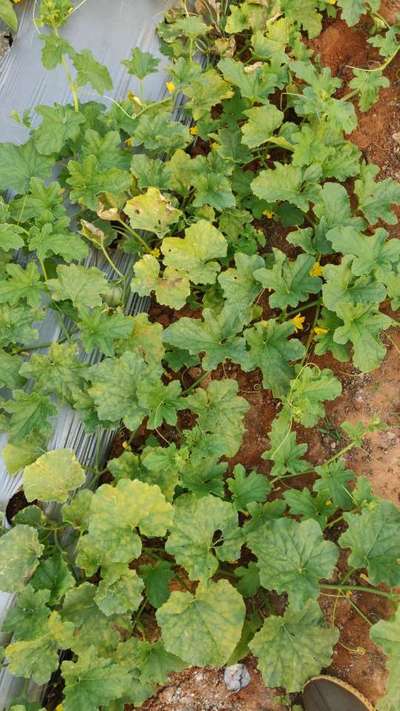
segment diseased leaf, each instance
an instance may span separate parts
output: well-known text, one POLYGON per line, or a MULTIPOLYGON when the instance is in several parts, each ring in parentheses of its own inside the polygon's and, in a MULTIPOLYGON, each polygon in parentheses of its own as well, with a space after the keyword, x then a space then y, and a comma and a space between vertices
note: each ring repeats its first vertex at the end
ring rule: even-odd
POLYGON ((13 592, 22 591, 38 566, 43 547, 39 542, 37 531, 31 527, 26 525, 18 525, 5 533, 0 539, 0 590, 3 592, 13 592))
POLYGON ((262 628, 255 636, 248 646, 258 659, 258 665, 266 685, 270 687, 283 687, 289 692, 294 692, 302 690, 304 683, 311 677, 315 676, 325 667, 330 666, 334 644, 338 641, 339 633, 336 628, 327 628, 323 626, 323 617, 317 601, 309 600, 300 609, 291 604, 283 616, 272 615, 266 619, 262 628))
POLYGON ((169 267, 176 269, 196 284, 207 284, 214 283, 217 274, 220 270, 220 266, 216 259, 227 256, 227 243, 223 235, 210 223, 205 220, 200 220, 186 229, 184 238, 168 237, 163 240, 161 250, 164 255, 164 263, 169 267))
POLYGON ((238 450, 245 430, 244 423, 244 417, 249 409, 247 401, 238 395, 238 385, 236 381, 231 379, 212 380, 208 385, 207 389, 199 388, 185 398, 186 405, 190 410, 198 415, 197 424, 203 434, 208 433, 212 435, 218 435, 222 430, 224 438, 226 455, 230 457, 235 455, 238 450))
POLYGON ((238 523, 238 516, 232 504, 212 496, 206 496, 199 499, 192 495, 186 495, 178 498, 175 504, 174 518, 169 537, 166 544, 166 551, 174 556, 177 563, 185 568, 190 579, 205 582, 214 575, 218 568, 218 560, 225 561, 236 561, 240 555, 242 540, 238 523), (214 535, 218 530, 218 540, 214 543, 214 535))
POLYGON ((33 463, 25 467, 23 477, 24 492, 29 502, 38 499, 45 501, 56 501, 62 503, 66 502, 70 492, 76 489, 84 483, 85 477, 84 471, 75 456, 73 450, 67 449, 57 449, 45 453, 33 463))
POLYGON ((343 514, 348 526, 347 531, 340 536, 339 543, 343 548, 350 548, 351 552, 348 563, 354 568, 367 568, 369 581, 374 584, 386 583, 391 586, 398 586, 400 582, 400 512, 390 501, 381 501, 371 509, 363 510, 361 514, 343 514))
POLYGON ((400 608, 398 607, 393 618, 389 620, 381 620, 372 626, 370 630, 370 636, 374 643, 380 647, 388 657, 387 666, 389 673, 385 695, 379 700, 378 705, 379 711, 396 711, 398 705, 398 701, 400 690, 400 608))
POLYGON ((251 186, 253 193, 259 198, 271 203, 286 201, 294 205, 306 213, 311 199, 314 203, 318 196, 318 188, 311 171, 305 171, 298 167, 288 164, 275 163, 275 168, 261 171, 257 177, 252 181, 251 186))
POLYGON ((260 576, 261 585, 269 590, 275 590, 279 593, 287 592, 291 601, 298 607, 303 606, 309 598, 316 598, 319 593, 319 581, 323 578, 331 578, 338 556, 337 546, 331 542, 323 539, 321 529, 317 522, 312 520, 307 520, 300 523, 287 518, 282 518, 264 525, 261 536, 259 532, 248 535, 248 545, 257 557, 260 576))
POLYGON ((102 305, 102 295, 106 295, 110 288, 104 275, 97 267, 85 267, 74 264, 69 265, 59 265, 57 268, 57 278, 48 280, 47 284, 52 294, 52 298, 57 301, 70 300, 78 310, 97 307, 102 305))
POLYGON ((206 666, 221 666, 228 660, 240 639, 245 615, 245 606, 240 594, 225 580, 221 580, 216 583, 212 582, 206 587, 198 587, 195 596, 188 592, 173 592, 165 604, 156 613, 157 621, 160 626, 163 640, 166 650, 178 656, 189 665, 206 666))
POLYGON ((261 145, 269 140, 273 133, 281 124, 285 115, 272 104, 269 103, 260 107, 254 107, 244 112, 249 119, 241 128, 243 136, 242 142, 252 149, 261 145))
POLYGON ((102 570, 102 579, 99 584, 94 599, 100 610, 107 616, 127 612, 131 613, 137 610, 142 600, 142 592, 145 585, 134 570, 130 570, 126 565, 117 564, 102 570))
POLYGON ((64 661, 61 666, 62 673, 65 683, 63 706, 63 711, 96 711, 102 705, 108 705, 124 696, 130 684, 130 674, 125 668, 109 659, 101 658, 94 647, 89 647, 80 654, 78 661, 64 661))
POLYGON ((124 210, 130 219, 131 228, 147 231, 155 234, 161 238, 168 232, 171 225, 176 223, 181 215, 181 211, 177 209, 162 195, 158 189, 150 186, 144 194, 131 198, 125 205, 124 210))

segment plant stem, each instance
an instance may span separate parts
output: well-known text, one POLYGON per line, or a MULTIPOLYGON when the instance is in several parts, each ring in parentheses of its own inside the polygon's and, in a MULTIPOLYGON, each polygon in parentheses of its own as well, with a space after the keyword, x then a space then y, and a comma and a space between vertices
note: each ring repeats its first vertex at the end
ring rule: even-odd
POLYGON ((204 373, 198 378, 187 388, 180 394, 184 395, 190 392, 202 382, 210 373, 210 371, 207 371, 204 373))
POLYGON ((106 249, 103 243, 100 243, 100 247, 101 251, 105 258, 108 263, 117 274, 123 279, 125 279, 125 275, 119 270, 111 258, 106 249))
POLYGON ((152 250, 149 247, 143 238, 134 230, 121 219, 116 219, 117 222, 123 226, 125 230, 139 241, 142 246, 147 253, 151 253, 152 250))
POLYGON ((290 317, 296 314, 309 309, 313 307, 314 306, 321 304, 322 300, 321 298, 313 300, 304 306, 299 307, 293 310, 286 313, 286 317, 290 317))
POLYGON ((321 589, 344 590, 364 592, 377 595, 393 601, 398 599, 400 595, 397 595, 380 590, 380 589, 356 585, 330 584, 320 584, 321 589))

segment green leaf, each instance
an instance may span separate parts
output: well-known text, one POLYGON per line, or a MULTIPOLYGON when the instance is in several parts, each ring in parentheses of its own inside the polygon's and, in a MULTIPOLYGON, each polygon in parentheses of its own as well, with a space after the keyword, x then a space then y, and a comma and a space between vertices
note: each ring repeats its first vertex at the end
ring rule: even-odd
POLYGON ((198 388, 186 398, 187 407, 198 416, 197 423, 203 434, 219 435, 222 430, 224 438, 224 451, 227 456, 232 457, 237 453, 245 430, 243 422, 245 415, 249 410, 249 406, 246 400, 238 395, 238 383, 233 379, 211 380, 206 389, 198 388))
POLYGON ((379 93, 381 88, 386 88, 390 86, 390 82, 388 78, 383 76, 382 72, 373 72, 365 70, 352 68, 354 78, 350 81, 349 86, 352 90, 357 90, 359 97, 359 106, 362 112, 368 111, 371 107, 379 98, 379 93))
POLYGON ((0 386, 12 389, 19 387, 23 384, 24 380, 20 373, 20 369, 23 361, 18 355, 12 355, 1 349, 0 350, 0 386))
POLYGON ((220 264, 215 260, 225 257, 227 253, 227 243, 225 237, 209 222, 205 220, 200 220, 186 229, 184 238, 168 237, 163 240, 161 250, 164 256, 164 263, 169 267, 177 270, 196 284, 211 284, 215 282, 217 274, 220 270, 220 264))
POLYGON ((282 87, 286 76, 286 70, 278 76, 276 71, 272 68, 268 62, 255 62, 251 64, 245 64, 232 58, 228 57, 220 60, 217 65, 226 80, 239 89, 242 97, 249 99, 253 103, 265 103, 268 96, 273 93, 278 86, 282 87))
POLYGON ((57 103, 52 106, 40 105, 35 108, 36 113, 42 118, 41 125, 32 132, 33 141, 37 150, 40 154, 48 156, 60 153, 64 146, 69 140, 73 141, 77 139, 80 133, 82 124, 85 123, 85 117, 80 113, 75 111, 69 106, 63 106, 57 103))
POLYGON ((93 366, 90 370, 92 385, 89 389, 89 395, 93 399, 99 419, 105 422, 111 422, 116 424, 122 419, 128 428, 135 432, 147 413, 144 408, 139 402, 137 392, 138 384, 149 370, 144 361, 140 356, 133 352, 126 351, 118 358, 108 358, 93 366))
POLYGON ((287 256, 280 250, 273 248, 274 264, 270 269, 265 268, 257 269, 254 273, 255 278, 261 283, 263 287, 275 292, 269 296, 269 302, 272 308, 279 308, 283 309, 289 306, 296 307, 301 301, 305 301, 310 294, 314 294, 319 292, 322 284, 321 280, 316 277, 310 276, 310 271, 314 263, 314 257, 306 254, 299 254, 295 260, 289 260, 287 256))
POLYGON ((238 515, 232 504, 210 495, 200 498, 188 494, 178 498, 175 504, 174 518, 169 537, 166 544, 166 551, 174 556, 177 563, 185 568, 191 580, 199 580, 205 582, 214 575, 218 568, 218 560, 225 561, 233 561, 239 559, 242 541, 238 525, 238 515), (214 543, 214 535, 218 530, 218 540, 214 543))
POLYGON ((312 519, 318 523, 323 531, 329 518, 338 510, 332 506, 332 502, 323 496, 317 494, 313 494, 306 488, 301 490, 293 489, 286 490, 283 497, 289 508, 290 513, 295 516, 300 518, 301 521, 312 519))
POLYGON ((330 244, 327 240, 327 236, 333 228, 346 227, 348 226, 358 230, 364 229, 365 223, 362 218, 353 216, 349 196, 344 186, 337 183, 328 182, 323 185, 320 194, 319 199, 313 208, 318 220, 315 230, 315 248, 322 253, 327 254, 331 253, 332 249, 330 244))
POLYGON ((50 614, 50 610, 47 604, 49 602, 50 594, 49 590, 43 590, 36 592, 31 585, 26 585, 17 597, 15 605, 8 612, 2 627, 3 631, 9 634, 14 634, 14 640, 33 639, 41 634, 46 627, 47 621, 50 614))
POLYGON ((233 92, 230 86, 214 68, 209 68, 193 79, 190 85, 185 88, 185 92, 189 99, 187 106, 191 110, 193 118, 197 121, 203 117, 208 116, 213 106, 220 103, 223 99, 227 99, 233 96, 233 92))
POLYGON ((131 228, 147 231, 155 234, 161 239, 169 230, 171 225, 175 224, 179 219, 181 215, 181 211, 175 208, 160 192, 157 188, 151 187, 144 194, 131 198, 124 207, 124 211, 130 219, 131 228))
POLYGON ((313 427, 324 414, 324 407, 322 403, 327 400, 333 400, 341 394, 342 388, 340 381, 334 377, 331 370, 327 369, 320 370, 316 367, 306 366, 299 373, 295 379, 291 382, 290 391, 285 402, 295 421, 307 427, 313 427))
POLYGON ((240 464, 236 464, 233 470, 233 476, 227 479, 227 486, 232 495, 233 504, 238 511, 246 512, 249 504, 253 502, 264 502, 271 489, 271 487, 266 476, 261 474, 254 470, 250 471, 247 475, 245 468, 240 464))
POLYGON ((350 548, 349 564, 354 568, 367 568, 369 581, 373 584, 385 583, 390 586, 398 586, 400 582, 400 512, 390 501, 381 501, 374 508, 365 510, 360 514, 343 514, 348 526, 347 531, 340 536, 339 543, 343 548, 350 548))
POLYGON ((260 586, 259 571, 255 562, 250 562, 247 567, 240 566, 235 569, 234 574, 238 581, 236 586, 238 590, 245 598, 254 596, 257 592, 260 586))
POLYGON ((166 602, 170 594, 169 583, 174 577, 174 573, 171 565, 168 561, 160 560, 153 565, 141 565, 139 569, 140 575, 144 582, 146 598, 151 605, 155 608, 159 608, 162 604, 166 602))
POLYGON ((157 684, 164 684, 168 682, 169 674, 174 671, 179 671, 184 667, 183 662, 166 651, 161 641, 152 643, 132 637, 118 646, 115 657, 121 667, 126 668, 129 672, 131 680, 130 687, 126 694, 127 699, 136 706, 142 705, 144 701, 155 693, 157 684))
POLYGON ((388 657, 387 666, 389 674, 386 686, 386 692, 383 698, 379 699, 378 706, 379 711, 396 711, 398 705, 398 701, 400 690, 400 608, 398 607, 393 618, 389 620, 381 620, 372 626, 370 630, 370 636, 373 642, 381 648, 388 657))
POLYGON ((249 119, 241 128, 243 136, 242 141, 247 146, 252 149, 257 147, 268 141, 276 129, 281 125, 285 115, 272 104, 269 103, 260 107, 254 107, 244 112, 249 119))
POLYGON ((337 509, 348 510, 354 507, 353 496, 348 485, 353 481, 355 477, 353 471, 346 468, 341 460, 336 460, 329 464, 327 463, 317 467, 315 469, 319 477, 314 483, 313 488, 320 496, 332 502, 337 509))
POLYGON ((339 631, 335 628, 327 628, 323 626, 323 617, 317 602, 313 600, 309 600, 299 609, 290 604, 283 617, 272 615, 266 619, 262 628, 255 636, 249 646, 252 652, 258 659, 258 665, 265 683, 269 687, 283 687, 289 692, 294 692, 302 690, 304 684, 309 678, 318 674, 324 667, 328 667, 331 663, 333 648, 339 637, 339 631))
POLYGON ((75 579, 61 555, 58 552, 51 557, 41 561, 30 582, 35 590, 49 592, 49 604, 53 606, 59 603, 67 591, 71 589, 75 586, 75 579))
POLYGON ((17 225, 4 223, 0 225, 0 249, 6 252, 13 250, 16 250, 24 246, 24 241, 23 236, 25 232, 24 229, 17 225))
POLYGON ((369 0, 367 3, 366 0, 338 0, 338 4, 342 11, 342 16, 348 26, 352 26, 357 23, 362 15, 367 13, 370 9, 374 12, 378 12, 380 5, 378 0, 369 0))
POLYGON ((0 539, 0 590, 3 592, 14 592, 22 591, 38 566, 43 547, 39 542, 37 531, 29 526, 23 525, 18 525, 5 533, 0 539))
POLYGON ((129 74, 135 76, 140 80, 142 80, 147 76, 156 71, 161 60, 155 57, 151 53, 142 51, 139 47, 135 47, 131 52, 131 57, 127 60, 123 60, 122 64, 126 67, 129 74))
POLYGON ((130 187, 132 178, 128 172, 115 167, 102 171, 95 155, 89 155, 81 161, 70 160, 67 165, 69 176, 66 181, 71 188, 70 193, 71 202, 75 202, 94 211, 98 209, 99 198, 102 193, 109 193, 119 199, 123 198, 125 193, 130 187))
POLYGON ((339 227, 333 229, 328 232, 327 237, 332 244, 335 250, 346 255, 353 255, 354 258, 351 264, 351 270, 357 276, 364 276, 372 274, 385 282, 385 277, 392 274, 393 265, 400 261, 400 245, 396 239, 387 240, 388 232, 381 228, 376 229, 372 235, 368 236, 361 234, 352 227, 339 227))
POLYGON ((78 324, 81 339, 86 350, 89 352, 96 348, 102 353, 107 356, 113 356, 115 349, 115 342, 121 339, 127 338, 131 335, 133 328, 133 320, 118 311, 113 313, 105 312, 100 306, 93 309, 81 308, 78 324))
POLYGON ((12 190, 19 194, 23 194, 28 190, 30 179, 34 177, 45 179, 49 178, 54 164, 53 158, 45 156, 41 156, 36 149, 32 140, 22 145, 16 145, 9 143, 4 143, 0 144, 0 191, 12 190))
POLYGON ((11 415, 8 425, 8 430, 11 442, 14 444, 23 444, 25 439, 29 437, 33 439, 36 437, 43 438, 49 436, 51 429, 49 418, 56 414, 56 409, 49 397, 36 392, 28 393, 18 390, 13 393, 14 399, 2 404, 4 410, 11 415))
POLYGON ((128 612, 132 613, 137 610, 142 600, 142 592, 144 588, 144 584, 137 574, 135 570, 130 570, 126 565, 116 564, 102 570, 102 579, 99 583, 95 597, 95 601, 101 611, 107 616, 128 612))
POLYGON ((150 111, 144 114, 138 119, 137 127, 133 130, 133 137, 136 145, 142 145, 148 151, 152 153, 156 156, 160 154, 170 154, 179 149, 184 149, 192 140, 189 128, 178 121, 174 121, 169 114, 158 111, 158 113, 150 115, 150 111))
POLYGON ((245 606, 239 593, 225 580, 221 580, 216 583, 211 582, 207 587, 198 587, 195 596, 188 592, 172 592, 168 601, 156 613, 157 621, 161 628, 162 637, 166 650, 178 656, 190 665, 201 666, 221 666, 228 660, 240 639, 245 615, 245 606))
POLYGON ((361 167, 360 178, 355 183, 355 190, 358 200, 359 208, 363 213, 370 224, 375 225, 380 219, 392 225, 397 223, 397 216, 391 208, 392 204, 400 204, 400 184, 393 179, 389 178, 375 182, 375 178, 381 169, 376 165, 372 164, 365 164, 361 167))
POLYGON ((323 300, 326 307, 340 316, 341 309, 349 305, 355 307, 359 305, 379 303, 385 299, 386 293, 385 287, 380 283, 368 276, 362 277, 355 279, 352 270, 352 257, 348 255, 342 258, 341 263, 337 265, 329 264, 324 268, 324 275, 326 282, 323 287, 323 300))
POLYGON ((393 323, 392 319, 379 311, 373 306, 359 304, 355 306, 345 303, 336 309, 344 324, 335 329, 334 336, 335 343, 344 344, 350 341, 353 346, 353 364, 363 372, 368 372, 378 367, 386 353, 386 348, 380 338, 381 331, 390 327, 393 323))
POLYGON ((28 501, 39 499, 43 501, 56 501, 62 503, 66 502, 69 494, 83 484, 85 480, 84 471, 75 456, 73 450, 67 449, 57 449, 45 453, 33 463, 25 467, 23 477, 24 492, 28 501))
POLYGON ((311 173, 291 164, 287 164, 275 163, 275 168, 261 171, 251 184, 251 188, 254 194, 259 198, 271 203, 286 201, 294 205, 304 212, 308 212, 310 200, 316 202, 318 195, 318 187, 311 173))
POLYGON ((18 27, 18 19, 12 4, 10 0, 0 0, 0 19, 7 25, 15 32, 17 31, 18 27))
POLYGON ((301 458, 307 451, 308 447, 307 444, 297 444, 296 433, 291 431, 291 419, 283 413, 273 419, 269 436, 271 448, 262 454, 262 458, 273 461, 273 465, 271 469, 271 475, 279 477, 283 476, 287 473, 292 474, 301 474, 309 468, 309 463, 301 458))
POLYGON ((105 276, 97 267, 85 267, 80 265, 73 264, 69 265, 59 265, 57 268, 57 278, 48 280, 47 284, 52 294, 52 298, 56 301, 70 300, 75 307, 79 310, 90 308, 94 308, 103 304, 102 296, 108 292, 109 286, 105 276))
POLYGON ((6 271, 8 278, 3 280, 0 284, 0 303, 6 302, 12 305, 16 305, 19 301, 24 300, 31 306, 39 306, 43 292, 43 286, 38 268, 33 261, 27 264, 26 269, 17 264, 13 263, 6 265, 6 271))
POLYGON ((114 701, 124 696, 130 684, 130 676, 128 671, 110 659, 101 658, 95 647, 89 647, 80 654, 78 661, 64 661, 61 666, 62 675, 65 681, 64 699, 62 704, 64 711, 97 711, 100 706, 108 706, 114 701))
POLYGON ((74 52, 72 59, 73 64, 77 72, 76 80, 79 86, 84 86, 89 83, 97 93, 102 94, 107 90, 111 90, 113 85, 112 80, 107 67, 97 61, 90 50, 85 49, 80 52, 74 52))
POLYGON ((287 518, 282 518, 264 525, 261 536, 259 531, 248 536, 248 544, 253 553, 257 556, 261 585, 268 590, 275 590, 279 593, 287 592, 291 601, 297 606, 303 606, 309 598, 316 598, 319 593, 319 581, 324 578, 331 578, 338 556, 338 548, 333 542, 323 540, 321 529, 317 522, 313 520, 307 520, 300 523, 287 518))
POLYGON ((234 256, 235 268, 229 268, 222 272, 218 277, 218 281, 222 288, 225 297, 231 309, 237 308, 238 312, 246 316, 261 290, 260 284, 256 280, 254 276, 255 271, 261 269, 264 265, 264 261, 261 256, 244 254, 240 252, 236 252, 234 256))
POLYGON ((273 397, 280 397, 288 392, 290 381, 294 374, 294 368, 290 365, 291 361, 301 359, 305 351, 303 344, 297 339, 288 338, 296 331, 292 322, 280 323, 273 319, 256 323, 252 328, 245 331, 244 336, 250 348, 249 354, 250 360, 249 370, 259 367, 263 376, 263 388, 272 390, 273 397))
POLYGON ((134 271, 135 275, 131 282, 131 290, 141 296, 149 296, 153 290, 158 303, 179 310, 185 305, 187 298, 190 294, 190 283, 187 276, 171 267, 167 267, 160 276, 160 265, 157 259, 152 255, 147 254, 134 263, 134 271))
POLYGON ((181 396, 181 386, 179 381, 175 380, 165 385, 161 380, 152 381, 146 379, 139 383, 137 391, 140 404, 149 412, 147 426, 150 429, 155 429, 165 422, 170 425, 175 426, 177 423, 177 411, 185 409, 185 403, 181 396))
POLYGON ((204 352, 203 365, 206 370, 213 370, 219 363, 223 362, 228 358, 237 363, 243 363, 246 359, 245 344, 244 340, 236 335, 242 328, 241 319, 234 313, 225 309, 217 316, 209 309, 203 309, 203 320, 184 317, 172 324, 164 330, 164 341, 169 344, 182 349, 188 350, 190 354, 198 354, 204 352))
POLYGON ((66 402, 73 402, 75 393, 85 385, 86 365, 80 360, 76 344, 53 342, 49 348, 48 353, 41 355, 33 354, 30 359, 23 364, 20 370, 20 374, 28 378, 33 378, 35 383, 35 390, 45 394, 54 395, 66 402))
POLYGON ((42 65, 50 71, 63 62, 63 55, 67 55, 72 56, 74 53, 74 49, 66 39, 54 33, 47 34, 41 34, 40 39, 43 43, 41 54, 42 65))

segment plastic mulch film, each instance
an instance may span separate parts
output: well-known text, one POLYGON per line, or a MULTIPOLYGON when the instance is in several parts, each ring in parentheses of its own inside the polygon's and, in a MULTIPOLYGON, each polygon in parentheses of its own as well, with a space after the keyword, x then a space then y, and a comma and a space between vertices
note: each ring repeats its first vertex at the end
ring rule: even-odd
MULTIPOLYGON (((108 100, 123 98, 129 90, 137 92, 139 88, 138 81, 127 73, 121 63, 135 45, 160 57, 155 28, 172 2, 168 0, 87 0, 63 27, 63 35, 78 49, 90 48, 98 60, 107 65, 113 80, 114 88, 108 100)), ((11 118, 11 111, 23 112, 39 104, 67 103, 71 101, 63 69, 45 70, 41 63, 41 44, 33 19, 33 13, 37 3, 32 0, 24 3, 21 9, 19 29, 11 49, 0 62, 0 142, 23 143, 27 138, 27 130, 11 118)), ((88 435, 76 414, 70 408, 64 407, 55 419, 53 435, 49 443, 49 449, 69 447, 73 449, 83 466, 89 467, 95 460, 103 461, 115 433, 111 430, 103 430, 99 433, 88 435)), ((0 433, 0 509, 4 512, 10 497, 19 489, 21 476, 9 476, 1 456, 1 452, 7 441, 6 435, 0 433)), ((0 673, 0 711, 5 711, 24 681, 16 678, 3 669, 0 673)), ((165 57, 161 57, 159 71, 146 79, 145 88, 146 98, 156 100, 165 93, 165 57)), ((39 328, 39 337, 44 342, 57 341, 61 326, 50 312, 39 328)), ((121 272, 129 273, 132 268, 133 258, 118 252, 112 257, 121 272)), ((146 309, 147 301, 132 295, 127 307, 127 313, 134 314, 146 309)), ((13 601, 12 594, 0 593, 0 627, 13 601)), ((111 276, 111 271, 94 249, 86 262, 90 265, 95 265, 111 276)), ((84 102, 98 97, 93 90, 83 90, 80 96, 84 102)), ((94 352, 89 359, 94 362, 99 358, 94 352)))

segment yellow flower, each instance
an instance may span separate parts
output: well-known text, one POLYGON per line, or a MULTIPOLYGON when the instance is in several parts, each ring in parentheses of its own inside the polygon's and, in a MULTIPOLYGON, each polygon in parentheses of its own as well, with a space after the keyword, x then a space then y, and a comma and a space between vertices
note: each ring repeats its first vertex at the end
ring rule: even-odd
POLYGON ((130 101, 136 104, 140 107, 144 106, 143 105, 143 103, 140 98, 131 91, 128 91, 127 97, 129 101, 130 101))
MULTIPOLYGON (((63 711, 63 706, 64 705, 60 704, 56 707, 55 711, 63 711)), ((21 0, 13 0, 18 2, 21 0)))
POLYGON ((327 501, 326 499, 325 505, 328 507, 332 506, 332 500, 328 499, 327 501))
POLYGON ((190 131, 191 135, 196 136, 194 135, 198 135, 198 127, 196 126, 192 126, 190 129, 190 131))
POLYGON ((328 4, 332 5, 336 4, 336 0, 327 0, 328 4))
POLYGON ((271 219, 272 218, 274 213, 273 212, 269 210, 265 210, 263 213, 263 215, 267 217, 269 219, 271 219))
POLYGON ((173 93, 176 89, 175 83, 171 81, 167 81, 169 82, 166 82, 166 87, 169 93, 173 93))
POLYGON ((125 442, 122 442, 122 448, 126 450, 127 449, 129 449, 129 443, 127 441, 123 441, 125 442))
POLYGON ((316 326, 314 329, 315 336, 316 335, 324 335, 328 333, 328 329, 321 327, 316 326))
POLYGON ((301 314, 297 314, 291 321, 294 326, 296 331, 299 330, 303 330, 304 328, 305 317, 300 315, 301 314))
POLYGON ((323 273, 323 268, 318 261, 316 262, 315 262, 311 269, 309 273, 310 276, 314 277, 318 277, 322 275, 323 273))
POLYGON ((219 144, 216 142, 212 142, 211 145, 211 149, 215 151, 216 150, 219 148, 219 144))
POLYGON ((151 255, 156 257, 157 259, 160 255, 160 250, 159 248, 155 248, 150 251, 150 253, 151 255))
POLYGON ((131 138, 126 139, 125 144, 130 147, 132 147, 134 145, 134 141, 133 137, 129 137, 131 138))

